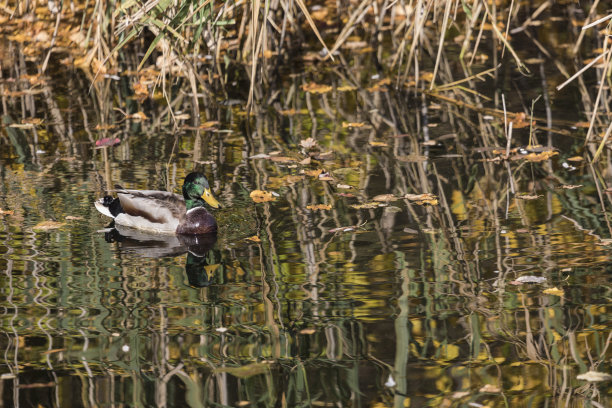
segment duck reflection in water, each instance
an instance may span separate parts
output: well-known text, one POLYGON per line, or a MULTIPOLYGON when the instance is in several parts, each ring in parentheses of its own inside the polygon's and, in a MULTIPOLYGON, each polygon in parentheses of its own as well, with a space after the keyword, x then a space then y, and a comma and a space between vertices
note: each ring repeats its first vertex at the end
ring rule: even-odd
POLYGON ((220 257, 218 253, 214 248, 217 238, 216 233, 201 235, 174 235, 170 236, 149 234, 130 228, 114 225, 114 227, 105 231, 105 240, 110 243, 117 242, 121 252, 132 255, 150 258, 175 257, 187 252, 187 256, 185 268, 189 284, 195 287, 206 287, 212 283, 209 273, 209 267, 217 263, 220 257))

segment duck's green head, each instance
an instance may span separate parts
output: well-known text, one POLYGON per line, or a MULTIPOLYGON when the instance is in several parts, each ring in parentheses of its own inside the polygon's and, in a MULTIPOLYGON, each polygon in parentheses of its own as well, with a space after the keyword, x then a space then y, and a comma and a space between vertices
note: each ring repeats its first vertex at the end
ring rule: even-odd
POLYGON ((220 205, 218 201, 214 198, 210 189, 208 181, 202 173, 194 172, 187 175, 183 183, 182 192, 187 204, 191 201, 199 201, 202 197, 212 208, 218 208, 220 205))

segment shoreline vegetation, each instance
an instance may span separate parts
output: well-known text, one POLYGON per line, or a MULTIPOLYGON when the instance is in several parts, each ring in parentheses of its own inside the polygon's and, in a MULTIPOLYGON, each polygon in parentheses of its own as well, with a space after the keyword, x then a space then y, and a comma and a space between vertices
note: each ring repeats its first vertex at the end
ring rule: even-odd
MULTIPOLYGON (((559 90, 571 80, 576 80, 590 68, 596 70, 596 79, 603 85, 607 77, 611 53, 606 38, 610 16, 596 2, 579 7, 568 3, 562 7, 547 0, 534 5, 512 1, 432 1, 371 1, 306 2, 299 0, 213 2, 209 0, 174 1, 166 0, 134 1, 83 0, 57 1, 5 1, 0 6, 2 33, 22 46, 25 58, 35 62, 38 73, 45 73, 52 55, 61 58, 61 62, 85 71, 93 87, 105 78, 132 73, 131 88, 137 100, 152 96, 165 99, 172 113, 173 87, 178 84, 190 95, 194 120, 198 121, 200 108, 219 100, 230 100, 236 93, 232 88, 241 87, 240 97, 246 99, 246 111, 269 100, 275 83, 304 64, 327 70, 341 70, 352 64, 356 55, 367 54, 373 63, 369 73, 385 79, 381 86, 411 93, 429 93, 447 100, 461 100, 465 94, 470 94, 476 108, 486 105, 491 95, 479 95, 474 84, 487 76, 497 77, 500 66, 510 64, 517 73, 527 76, 544 60, 554 63, 565 80, 559 90), (553 49, 542 41, 544 30, 560 30, 560 25, 568 29, 566 42, 553 49), (518 41, 523 45, 519 50, 513 44, 518 41), (244 86, 248 85, 248 94, 244 95, 244 86)), ((599 131, 600 120, 591 113, 608 107, 608 100, 600 98, 602 91, 589 88, 595 106, 585 108, 589 126, 586 141, 599 131)), ((356 82, 345 86, 365 86, 363 78, 354 78, 356 82)), ((314 87, 309 92, 324 93, 326 88, 314 87)), ((495 109, 502 109, 496 94, 495 109)))

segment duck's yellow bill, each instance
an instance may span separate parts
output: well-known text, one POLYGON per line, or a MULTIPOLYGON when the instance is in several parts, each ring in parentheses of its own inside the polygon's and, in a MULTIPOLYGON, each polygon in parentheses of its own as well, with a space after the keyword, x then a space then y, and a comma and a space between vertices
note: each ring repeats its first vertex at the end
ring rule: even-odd
POLYGON ((220 203, 214 198, 209 188, 205 189, 202 197, 210 206, 214 208, 218 208, 220 207, 220 203))

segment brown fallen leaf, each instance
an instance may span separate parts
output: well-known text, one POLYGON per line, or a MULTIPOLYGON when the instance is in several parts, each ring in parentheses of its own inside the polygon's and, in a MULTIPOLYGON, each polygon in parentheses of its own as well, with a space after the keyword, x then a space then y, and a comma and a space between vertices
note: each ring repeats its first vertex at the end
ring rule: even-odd
POLYGON ((51 221, 53 220, 46 220, 48 221, 43 221, 37 224, 33 227, 33 230, 37 231, 46 231, 59 228, 65 225, 65 223, 61 222, 51 221))
POLYGON ((331 205, 323 204, 317 204, 315 205, 307 205, 307 209, 315 211, 322 210, 329 210, 333 207, 331 205))
POLYGON ((517 195, 516 198, 526 200, 534 200, 539 198, 543 196, 541 195, 535 195, 523 194, 519 194, 521 195, 517 195))
POLYGON ((414 201, 416 204, 421 205, 427 204, 430 205, 438 205, 438 201, 436 196, 435 195, 430 193, 418 194, 412 194, 408 193, 403 197, 411 201, 414 201))
POLYGON ((562 185, 561 188, 566 189, 574 189, 579 188, 584 186, 582 185, 562 185))
POLYGON ((349 85, 345 85, 338 87, 338 91, 342 92, 353 91, 357 89, 356 87, 349 85))
POLYGON ((357 209, 368 209, 379 208, 377 207, 382 206, 384 205, 378 202, 367 202, 369 203, 357 204, 351 205, 352 208, 357 209))
POLYGON ((385 202, 390 202, 399 200, 399 198, 392 194, 380 194, 382 195, 378 195, 373 198, 374 201, 385 202))
POLYGON ((250 194, 250 196, 254 202, 259 203, 267 202, 276 200, 276 197, 273 196, 271 192, 260 190, 253 190, 250 194))
POLYGON ((78 216, 70 216, 70 215, 65 217, 66 220, 82 220, 85 218, 78 216))
POLYGON ((565 160, 572 162, 579 162, 584 160, 584 158, 580 156, 574 156, 567 159, 565 160))
POLYGON ((275 162, 284 163, 292 162, 296 162, 297 161, 295 158, 283 156, 271 156, 270 159, 271 160, 275 162))
POLYGON ((312 149, 317 146, 317 142, 314 138, 310 137, 306 139, 300 141, 300 146, 306 150, 308 150, 312 149))
POLYGON ((530 153, 521 157, 525 159, 532 162, 538 162, 547 160, 554 156, 559 154, 559 152, 555 151, 542 151, 544 152, 534 153, 530 153))
POLYGON ((9 215, 13 215, 14 213, 14 211, 12 210, 2 210, 0 207, 0 216, 9 215))

